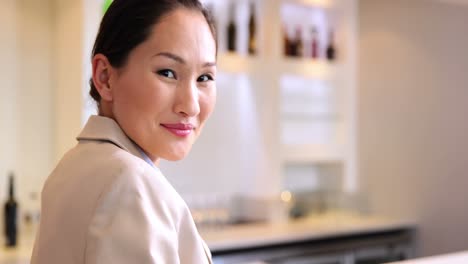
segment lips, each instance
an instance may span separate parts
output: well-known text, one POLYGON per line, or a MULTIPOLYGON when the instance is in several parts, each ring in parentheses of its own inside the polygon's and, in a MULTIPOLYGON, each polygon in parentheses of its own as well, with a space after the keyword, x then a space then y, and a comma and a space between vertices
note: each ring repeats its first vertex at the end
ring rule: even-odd
POLYGON ((161 124, 161 126, 165 128, 170 132, 175 135, 179 137, 185 137, 189 135, 193 131, 194 127, 192 124, 189 124, 177 123, 175 124, 161 124))

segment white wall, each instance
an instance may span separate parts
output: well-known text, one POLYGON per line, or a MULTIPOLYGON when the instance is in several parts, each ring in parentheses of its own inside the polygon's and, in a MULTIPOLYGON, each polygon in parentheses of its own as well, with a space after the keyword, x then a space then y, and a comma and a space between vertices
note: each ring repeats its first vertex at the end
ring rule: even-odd
POLYGON ((65 152, 76 144, 75 138, 81 130, 81 122, 83 107, 82 89, 84 80, 83 37, 83 15, 84 13, 82 1, 69 1, 55 0, 53 4, 54 12, 53 40, 54 46, 54 55, 53 59, 54 71, 54 103, 55 109, 53 116, 55 121, 54 132, 55 147, 54 152, 55 156, 53 160, 57 161, 62 157, 65 152))
POLYGON ((17 76, 19 64, 16 59, 18 38, 17 26, 17 16, 15 0, 6 0, 2 2, 2 8, 0 8, 0 43, 0 78, 1 83, 0 88, 1 95, 0 98, 0 199, 4 199, 6 192, 7 172, 16 168, 16 162, 17 150, 16 146, 17 138, 17 124, 16 120, 18 120, 16 105, 17 97, 17 76))
POLYGON ((18 189, 28 196, 23 196, 23 208, 29 204, 31 193, 39 194, 43 181, 52 167, 52 154, 53 134, 52 127, 53 121, 50 114, 53 110, 52 101, 52 72, 50 59, 53 53, 52 48, 52 33, 50 29, 53 22, 52 13, 49 7, 49 1, 37 1, 25 0, 19 2, 21 18, 19 30, 20 34, 18 42, 20 63, 18 78, 19 119, 18 144, 19 154, 17 167, 18 175, 18 189))
POLYGON ((96 106, 89 94, 89 80, 92 71, 91 62, 91 55, 94 42, 102 15, 102 0, 84 0, 72 1, 54 0, 52 7, 54 11, 54 24, 53 28, 54 36, 54 80, 55 110, 54 114, 55 126, 55 143, 54 158, 57 162, 63 155, 67 151, 77 143, 76 138, 90 115, 96 113, 96 106))
POLYGON ((40 201, 31 199, 32 194, 39 194, 44 181, 62 155, 76 143, 75 139, 88 115, 94 110, 94 105, 87 101, 88 81, 91 72, 90 55, 101 14, 101 0, 64 1, 60 0, 3 0, 0 6, 0 67, 1 92, 0 109, 0 200, 3 200, 6 194, 7 172, 14 171, 17 176, 17 185, 18 199, 23 210, 37 209, 40 201))
POLYGON ((17 189, 18 197, 22 203, 22 209, 28 209, 38 201, 31 201, 31 194, 35 193, 37 195, 43 180, 52 167, 52 126, 53 122, 50 114, 52 110, 52 97, 51 66, 50 59, 52 55, 51 33, 52 18, 48 1, 9 1, 2 1, 0 14, 2 39, 0 70, 2 84, 1 109, 2 120, 0 124, 1 137, 0 166, 0 196, 2 201, 6 194, 6 179, 7 171, 14 171, 17 177, 17 189))
POLYGON ((88 83, 91 76, 91 55, 92 49, 101 18, 102 4, 102 0, 81 0, 73 1, 53 0, 51 7, 54 11, 53 37, 54 49, 53 59, 54 71, 54 105, 55 109, 53 117, 55 122, 54 131, 54 161, 56 162, 71 148, 77 143, 76 138, 90 115, 96 113, 96 106, 88 94, 90 88, 88 83))
POLYGON ((360 0, 360 40, 359 131, 360 176, 367 191, 374 211, 385 214, 415 218, 420 222, 421 255, 429 255, 466 249, 468 245, 468 217, 466 189, 468 185, 468 106, 468 51, 468 6, 451 4, 425 0, 360 0))

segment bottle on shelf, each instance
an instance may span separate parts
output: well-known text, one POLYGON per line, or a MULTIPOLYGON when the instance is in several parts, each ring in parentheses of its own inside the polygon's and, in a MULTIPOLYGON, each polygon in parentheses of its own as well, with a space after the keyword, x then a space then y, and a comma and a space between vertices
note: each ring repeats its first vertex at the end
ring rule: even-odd
POLYGON ((312 59, 316 59, 319 57, 318 52, 318 36, 317 28, 314 26, 313 25, 311 32, 311 57, 312 59))
POLYGON ((13 173, 10 173, 9 178, 9 186, 8 184, 9 192, 9 196, 4 205, 4 219, 5 229, 4 227, 5 232, 6 246, 8 247, 12 247, 16 246, 17 242, 17 224, 18 204, 14 196, 14 177, 13 173))
POLYGON ((229 9, 229 20, 227 30, 227 50, 230 52, 235 52, 236 50, 236 40, 237 30, 235 20, 235 12, 234 14, 235 8, 235 6, 232 2, 231 5, 229 9))
POLYGON ((291 50, 291 55, 295 57, 302 57, 303 55, 303 44, 302 35, 302 31, 300 26, 299 25, 296 29, 295 34, 294 43, 291 50))
POLYGON ((291 48, 291 43, 289 38, 287 29, 286 25, 283 25, 282 30, 283 42, 284 48, 283 52, 285 56, 289 56, 291 55, 290 46, 291 48))
POLYGON ((326 51, 326 56, 329 61, 334 61, 336 58, 336 51, 334 41, 334 33, 332 29, 330 32, 329 38, 329 42, 326 51))
POLYGON ((257 50, 256 43, 256 31, 255 6, 254 2, 251 2, 250 4, 250 8, 249 27, 249 35, 248 50, 249 54, 253 55, 256 54, 256 48, 257 50))

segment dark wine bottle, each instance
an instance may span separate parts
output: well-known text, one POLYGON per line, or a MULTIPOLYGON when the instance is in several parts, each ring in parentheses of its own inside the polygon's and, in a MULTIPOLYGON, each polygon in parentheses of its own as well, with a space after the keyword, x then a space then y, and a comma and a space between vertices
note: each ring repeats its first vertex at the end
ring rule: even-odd
POLYGON ((4 210, 4 216, 6 244, 7 247, 12 247, 16 246, 17 242, 17 222, 18 204, 14 196, 14 177, 13 173, 10 173, 9 178, 9 197, 5 203, 4 210))
POLYGON ((283 38, 283 42, 284 48, 283 52, 285 56, 290 56, 291 54, 291 50, 290 52, 291 46, 291 45, 287 30, 286 26, 284 24, 282 30, 283 38))
POLYGON ((297 57, 302 57, 303 55, 303 50, 304 52, 303 46, 302 31, 300 26, 299 25, 296 29, 295 38, 294 53, 293 55, 297 57))
POLYGON ((290 39, 289 46, 289 52, 290 56, 294 57, 298 56, 298 46, 297 30, 295 35, 290 39))
POLYGON ((228 51, 233 52, 237 51, 236 50, 236 38, 237 32, 235 20, 235 16, 234 12, 235 6, 234 4, 231 4, 230 9, 230 13, 227 31, 227 47, 228 51))
POLYGON ((250 7, 249 29, 249 33, 248 52, 252 55, 256 53, 257 46, 256 48, 256 30, 255 11, 255 6, 253 2, 251 2, 250 7))
POLYGON ((330 61, 334 61, 336 58, 336 51, 334 41, 334 36, 333 31, 330 31, 329 42, 326 51, 326 55, 328 60, 330 61))
POLYGON ((313 59, 317 59, 318 57, 318 41, 317 30, 315 26, 313 28, 312 26, 311 37, 311 56, 313 59))

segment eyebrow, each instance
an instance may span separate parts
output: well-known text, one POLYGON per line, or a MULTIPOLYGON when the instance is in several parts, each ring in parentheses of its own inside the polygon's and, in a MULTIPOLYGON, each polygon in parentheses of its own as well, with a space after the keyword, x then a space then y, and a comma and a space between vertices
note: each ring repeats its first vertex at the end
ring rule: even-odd
MULTIPOLYGON (((175 54, 167 52, 162 52, 155 55, 156 56, 163 56, 171 59, 177 62, 182 64, 186 64, 186 61, 181 57, 175 54)), ((216 62, 207 62, 202 65, 204 67, 209 67, 216 66, 216 62)))

